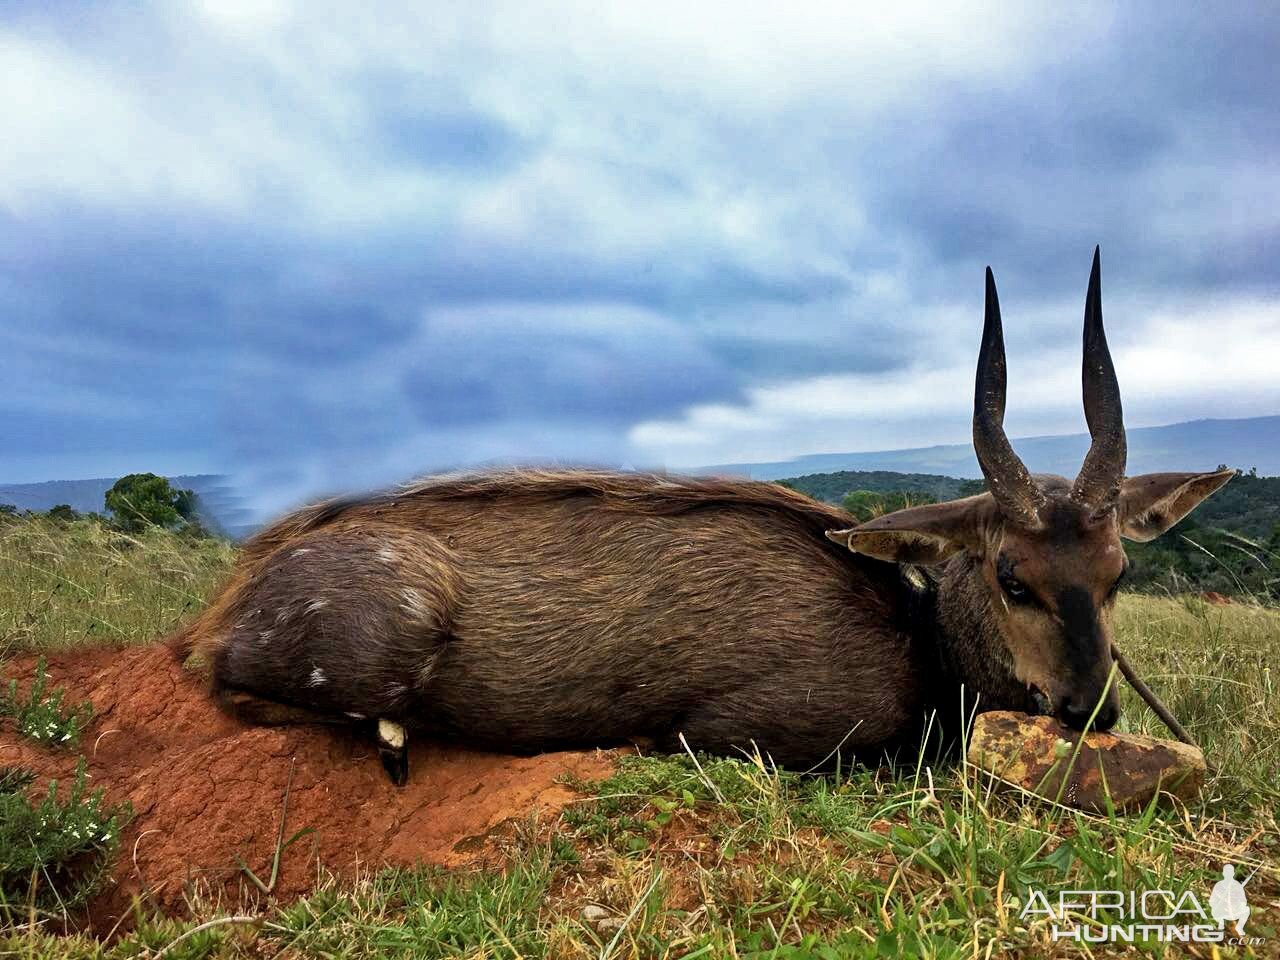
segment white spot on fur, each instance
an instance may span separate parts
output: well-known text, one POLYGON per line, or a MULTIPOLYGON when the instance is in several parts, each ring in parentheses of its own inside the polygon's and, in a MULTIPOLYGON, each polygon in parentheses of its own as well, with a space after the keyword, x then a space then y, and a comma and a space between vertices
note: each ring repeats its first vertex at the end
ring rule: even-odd
POLYGON ((346 716, 350 718, 358 720, 362 720, 366 719, 366 715, 361 713, 355 712, 346 712, 346 716))
POLYGON ((395 722, 384 719, 379 719, 377 729, 378 738, 385 744, 395 749, 402 749, 405 743, 407 736, 405 729, 395 722))
POLYGON ((305 555, 311 552, 311 548, 296 548, 292 553, 292 557, 297 557, 305 555))
POLYGON ((400 562, 400 555, 394 549, 389 546, 383 546, 378 551, 376 555, 378 559, 388 564, 396 564, 400 562))
POLYGON ((322 685, 327 682, 327 678, 321 669, 314 665, 308 680, 307 685, 311 687, 317 687, 322 685))
POLYGON ((402 609, 416 620, 427 623, 433 619, 433 614, 424 595, 419 591, 412 588, 405 588, 402 592, 402 609))
POLYGON ((315 599, 306 604, 306 611, 310 614, 315 614, 328 605, 328 601, 324 599, 315 599))

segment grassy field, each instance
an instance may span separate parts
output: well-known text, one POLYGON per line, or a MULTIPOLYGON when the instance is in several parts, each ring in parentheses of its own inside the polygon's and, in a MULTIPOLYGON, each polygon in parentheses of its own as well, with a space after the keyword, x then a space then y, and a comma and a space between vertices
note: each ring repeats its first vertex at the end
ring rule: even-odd
MULTIPOLYGON (((1270 665, 1280 663, 1280 611, 1247 605, 1210 606, 1200 600, 1123 596, 1118 611, 1118 644, 1204 747, 1212 772, 1200 799, 1191 806, 1128 817, 1091 816, 999 791, 960 763, 923 770, 854 769, 836 778, 804 778, 776 771, 762 761, 649 757, 627 759, 612 779, 590 786, 555 824, 517 823, 504 843, 504 866, 455 872, 428 869, 381 872, 342 885, 332 881, 302 902, 272 907, 253 917, 230 918, 199 902, 185 918, 154 918, 109 947, 27 923, 0 937, 0 953, 28 957, 153 956, 172 944, 165 956, 474 957, 938 957, 1163 955, 1161 945, 1092 947, 1051 942, 1047 919, 1021 916, 1031 890, 1100 889, 1193 891, 1204 902, 1224 860, 1251 872, 1249 933, 1266 939, 1256 948, 1174 946, 1169 955, 1280 955, 1280 693, 1270 665)), ((0 525, 0 654, 103 642, 149 643, 206 601, 235 558, 231 546, 155 532, 131 539, 90 524, 23 520, 0 525)), ((1163 735, 1157 721, 1126 688, 1123 728, 1163 735)))

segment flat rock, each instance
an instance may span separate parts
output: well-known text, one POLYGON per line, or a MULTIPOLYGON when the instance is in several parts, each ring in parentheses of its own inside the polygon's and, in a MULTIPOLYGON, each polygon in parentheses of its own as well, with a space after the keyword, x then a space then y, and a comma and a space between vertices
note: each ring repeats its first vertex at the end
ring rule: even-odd
POLYGON ((1116 809, 1132 810, 1143 806, 1158 794, 1160 803, 1168 803, 1173 798, 1192 800, 1203 785, 1206 767, 1202 751, 1184 743, 1132 734, 1090 732, 1076 753, 1081 735, 1052 718, 1005 711, 993 711, 976 716, 967 755, 968 761, 1005 782, 1051 800, 1084 810, 1105 811, 1107 795, 1116 809))

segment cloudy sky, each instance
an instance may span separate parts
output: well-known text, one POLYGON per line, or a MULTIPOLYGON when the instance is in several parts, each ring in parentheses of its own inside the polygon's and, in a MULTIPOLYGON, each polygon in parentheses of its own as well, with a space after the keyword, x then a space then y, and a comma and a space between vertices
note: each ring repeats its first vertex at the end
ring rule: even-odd
POLYGON ((1021 435, 1082 430, 1078 380, 1079 324, 1092 245, 1103 245, 1105 309, 1131 425, 1280 412, 1280 109, 1280 20, 1262 4, 1220 5, 1205 17, 1180 4, 958 6, 897 2, 855 11, 854 5, 444 3, 363 7, 357 17, 322 4, 213 2, 205 6, 0 3, 0 481, 230 470, 273 506, 326 490, 374 485, 445 467, 518 457, 670 467, 965 440, 986 263, 997 271, 1010 346, 1010 432, 1021 435))

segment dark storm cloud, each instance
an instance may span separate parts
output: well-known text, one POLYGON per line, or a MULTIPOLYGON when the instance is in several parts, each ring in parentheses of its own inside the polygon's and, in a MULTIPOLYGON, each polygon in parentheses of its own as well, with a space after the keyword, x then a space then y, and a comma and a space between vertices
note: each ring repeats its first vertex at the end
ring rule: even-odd
POLYGON ((737 264, 691 260, 659 250, 646 262, 632 263, 578 253, 553 256, 539 250, 461 242, 439 230, 384 232, 372 229, 355 238, 290 236, 273 223, 227 223, 182 213, 119 216, 63 209, 30 220, 0 214, 0 274, 7 280, 0 301, 13 325, 181 354, 256 353, 284 362, 319 366, 393 346, 409 337, 423 309, 491 300, 567 304, 605 300, 679 308, 701 299, 718 305, 764 301, 800 301, 824 292, 824 284, 774 283, 737 264))
POLYGON ((478 322, 463 319, 431 325, 423 336, 418 358, 408 367, 403 384, 425 423, 432 425, 468 425, 526 418, 601 423, 620 428, 633 422, 639 410, 651 416, 670 416, 695 403, 735 397, 737 379, 680 326, 629 314, 593 318, 590 308, 581 311, 588 324, 547 323, 523 316, 517 307, 478 322))
POLYGON ((0 267, 23 306, 23 321, 46 332, 147 349, 166 359, 207 359, 239 351, 268 353, 285 360, 318 363, 345 358, 404 336, 411 322, 401 283, 383 284, 385 278, 369 274, 349 252, 278 235, 269 224, 249 226, 193 217, 184 211, 121 216, 63 209, 32 219, 4 218, 0 238, 0 267))
POLYGON ((902 117, 886 135, 891 154, 875 170, 886 175, 871 200, 876 222, 888 234, 905 234, 924 246, 937 266, 992 264, 1048 295, 1075 292, 1082 252, 1101 242, 1111 260, 1124 263, 1126 283, 1166 289, 1235 288, 1280 289, 1279 233, 1273 220, 1259 223, 1254 211, 1262 197, 1232 182, 1244 166, 1259 172, 1280 146, 1280 113, 1267 106, 1264 91, 1280 88, 1280 28, 1273 12, 1260 18, 1237 8, 1206 17, 1176 8, 1146 8, 1126 6, 1107 41, 1074 60, 1039 71, 1011 90, 971 85, 940 98, 921 116, 902 117))

